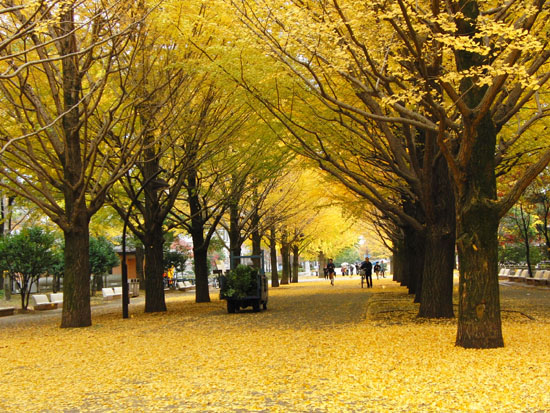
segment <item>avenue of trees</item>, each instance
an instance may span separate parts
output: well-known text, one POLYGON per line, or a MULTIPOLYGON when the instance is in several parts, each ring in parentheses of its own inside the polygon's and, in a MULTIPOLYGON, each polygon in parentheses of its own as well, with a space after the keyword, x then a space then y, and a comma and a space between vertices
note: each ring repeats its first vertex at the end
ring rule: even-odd
POLYGON ((297 281, 298 255, 323 259, 354 243, 364 227, 349 223, 364 220, 394 254, 395 279, 406 285, 420 304, 419 317, 453 318, 453 274, 457 250, 460 264, 457 346, 487 348, 503 346, 498 285, 499 222, 509 212, 519 219, 537 216, 534 226, 523 220, 524 236, 536 229, 549 247, 547 183, 541 173, 550 161, 547 90, 549 77, 548 8, 543 0, 511 0, 502 4, 484 1, 363 1, 239 0, 132 2, 121 0, 109 3, 45 0, 31 3, 3 0, 0 15, 0 183, 9 206, 16 197, 31 202, 64 232, 64 303, 61 327, 90 326, 90 221, 109 206, 144 248, 146 312, 166 311, 163 281, 165 236, 176 229, 192 236, 197 302, 210 302, 208 287, 208 249, 221 227, 229 231, 228 251, 237 256, 248 239, 255 254, 265 245, 274 257, 278 248, 283 260, 281 277, 273 262, 272 286, 297 281))
POLYGON ((460 264, 460 282, 457 345, 468 347, 499 347, 503 345, 497 275, 498 223, 549 161, 548 137, 542 131, 549 108, 544 99, 548 78, 548 11, 544 1, 510 1, 499 6, 483 1, 424 2, 412 1, 383 2, 329 1, 230 1, 248 31, 295 81, 275 80, 268 85, 248 81, 245 61, 242 73, 234 75, 287 131, 282 137, 300 153, 317 161, 321 167, 378 208, 382 217, 400 230, 394 244, 409 250, 401 267, 422 275, 414 282, 419 296, 421 317, 452 317, 452 283, 453 253, 456 242, 460 264), (512 186, 497 190, 497 177, 517 171, 512 186), (277 96, 268 91, 276 88, 277 96))

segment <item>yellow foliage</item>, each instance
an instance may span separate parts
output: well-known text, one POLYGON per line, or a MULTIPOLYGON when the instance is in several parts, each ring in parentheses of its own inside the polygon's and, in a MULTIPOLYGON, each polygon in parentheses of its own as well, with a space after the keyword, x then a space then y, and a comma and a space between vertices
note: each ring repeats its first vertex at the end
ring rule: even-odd
MULTIPOLYGON (((0 370, 3 380, 3 395, 0 399, 0 411, 112 411, 157 412, 161 411, 212 412, 242 411, 297 412, 311 411, 344 412, 374 411, 425 412, 550 411, 548 347, 547 339, 550 335, 550 317, 547 304, 527 310, 538 319, 534 322, 517 313, 505 312, 503 325, 507 347, 493 350, 468 350, 454 346, 456 321, 421 321, 415 318, 417 308, 403 288, 388 280, 374 280, 374 290, 360 289, 358 279, 337 278, 335 288, 326 281, 303 283, 272 289, 268 311, 227 315, 224 302, 195 304, 191 295, 168 294, 169 313, 163 314, 145 314, 133 304, 130 319, 122 320, 117 307, 116 314, 94 316, 94 326, 84 329, 59 329, 57 321, 2 327, 0 334, 0 370)), ((503 298, 503 308, 524 310, 529 290, 524 289, 511 299, 503 298)))

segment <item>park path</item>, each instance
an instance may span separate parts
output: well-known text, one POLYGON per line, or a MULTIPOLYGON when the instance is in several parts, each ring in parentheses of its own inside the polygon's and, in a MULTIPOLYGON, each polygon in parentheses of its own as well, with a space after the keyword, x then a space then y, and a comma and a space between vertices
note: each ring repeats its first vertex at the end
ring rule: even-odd
POLYGON ((550 401, 545 387, 532 385, 550 380, 547 351, 531 351, 537 348, 547 348, 550 334, 549 290, 503 287, 503 306, 512 310, 537 311, 535 321, 515 313, 504 321, 506 348, 483 352, 455 348, 456 321, 418 321, 415 316, 416 307, 404 288, 388 280, 374 280, 374 289, 361 289, 358 279, 338 276, 334 288, 325 279, 271 288, 267 311, 227 314, 225 303, 212 294, 212 302, 196 304, 192 293, 167 293, 168 313, 143 314, 143 302, 133 299, 128 320, 121 319, 120 304, 100 305, 93 309, 93 326, 81 329, 59 329, 60 313, 36 318, 0 328, 0 377, 6 377, 0 407, 1 412, 39 411, 58 412, 311 412, 419 411, 550 411, 550 401))
MULTIPOLYGON (((320 315, 315 311, 309 311, 313 309, 322 310, 320 325, 360 321, 365 313, 365 302, 369 295, 367 289, 360 290, 360 281, 359 277, 353 277, 354 282, 350 283, 352 277, 338 278, 333 288, 328 281, 308 276, 304 282, 287 286, 281 286, 281 289, 292 287, 294 291, 290 294, 297 299, 293 301, 281 301, 275 310, 281 318, 280 322, 286 324, 298 324, 302 322, 311 322, 311 318, 320 315), (311 295, 307 287, 312 282, 321 287, 320 291, 315 294, 311 295), (342 300, 329 299, 331 295, 342 296, 342 300), (303 320, 302 316, 307 316, 307 320, 303 320)), ((0 326, 39 324, 61 323, 61 308, 56 310, 36 311, 31 310, 26 313, 19 313, 12 316, 0 317, 0 326)), ((96 297, 92 303, 92 319, 102 315, 122 313, 121 300, 105 302, 96 297)), ((187 301, 194 296, 194 291, 182 292, 169 290, 166 294, 167 307, 170 312, 170 302, 176 302, 183 298, 187 301)), ((139 313, 144 311, 144 292, 142 291, 140 296, 131 299, 129 309, 130 313, 139 313)), ((210 294, 212 301, 218 300, 219 289, 211 289, 210 294)))
MULTIPOLYGON (((374 281, 374 290, 361 289, 359 276, 343 277, 337 276, 334 288, 330 286, 329 281, 312 277, 304 277, 300 283, 280 287, 283 289, 291 287, 293 291, 289 293, 293 300, 283 300, 277 303, 275 310, 280 318, 279 322, 286 325, 297 325, 314 322, 319 325, 334 325, 357 322, 366 319, 369 308, 366 303, 373 293, 377 293, 373 306, 378 306, 379 303, 395 300, 401 301, 410 299, 403 288, 397 291, 383 290, 387 284, 391 285, 389 278, 374 281), (312 295, 308 286, 312 282, 321 288, 312 295), (340 296, 340 299, 332 299, 340 296)), ((538 287, 510 282, 500 282, 501 296, 505 312, 521 305, 522 311, 538 313, 550 312, 550 287, 538 287)), ((30 324, 61 323, 61 309, 45 311, 31 311, 10 316, 0 317, 0 328, 16 325, 22 326, 30 324)), ((102 301, 97 297, 93 299, 92 319, 102 315, 114 315, 122 313, 120 300, 114 302, 102 301)), ((166 298, 170 312, 170 303, 184 299, 188 301, 194 297, 194 292, 167 291, 166 298)), ((134 314, 143 312, 145 298, 143 290, 140 296, 131 299, 129 310, 134 314)), ((219 290, 212 289, 210 294, 212 301, 217 299, 219 290)), ((269 306, 272 310, 273 299, 269 306)))

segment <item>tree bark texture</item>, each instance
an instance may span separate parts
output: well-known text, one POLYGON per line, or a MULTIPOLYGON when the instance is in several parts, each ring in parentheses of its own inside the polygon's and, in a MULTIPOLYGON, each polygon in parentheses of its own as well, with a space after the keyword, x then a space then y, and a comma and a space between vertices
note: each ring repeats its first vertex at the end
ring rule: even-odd
POLYGON ((65 269, 63 288, 64 295, 61 328, 84 327, 91 326, 92 322, 91 318, 90 297, 90 282, 89 243, 88 219, 86 211, 82 211, 76 217, 71 229, 64 232, 65 242, 66 247, 64 251, 65 269))
POLYGON ((426 223, 424 257, 424 268, 422 279, 419 316, 430 318, 454 318, 453 301, 453 276, 455 257, 456 225, 455 203, 454 192, 446 162, 443 157, 439 157, 435 162, 429 186, 429 197, 426 216, 426 223))
POLYGON ((164 241, 162 227, 157 224, 146 229, 144 248, 145 248, 145 287, 145 313, 162 312, 167 310, 165 301, 163 271, 163 245, 164 241))
POLYGON ((473 148, 475 155, 471 157, 467 168, 462 172, 466 175, 457 187, 457 243, 459 258, 459 312, 456 345, 467 348, 492 348, 504 346, 501 324, 498 277, 498 234, 499 217, 494 206, 497 198, 494 162, 494 150, 496 143, 496 131, 491 121, 486 116, 474 132, 480 135, 473 148))

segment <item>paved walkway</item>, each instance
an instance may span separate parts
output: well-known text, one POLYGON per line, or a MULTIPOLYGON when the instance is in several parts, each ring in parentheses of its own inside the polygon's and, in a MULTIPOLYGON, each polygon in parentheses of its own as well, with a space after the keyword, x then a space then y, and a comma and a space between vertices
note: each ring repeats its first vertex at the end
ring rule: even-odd
MULTIPOLYGON (((535 311, 550 311, 550 286, 535 286, 509 281, 500 281, 502 302, 520 300, 525 301, 522 305, 527 309, 531 308, 535 311)), ((20 325, 40 323, 49 323, 55 321, 61 322, 61 309, 42 311, 35 311, 31 309, 25 313, 20 312, 13 315, 0 317, 0 326, 20 325)), ((122 308, 121 301, 104 301, 98 296, 92 298, 92 318, 99 315, 120 313, 122 318, 122 308)), ((145 294, 141 290, 141 296, 130 299, 129 314, 144 311, 145 294)), ((170 297, 183 296, 194 296, 195 292, 191 291, 183 292, 171 290, 166 292, 167 301, 170 297)), ((309 282, 328 283, 328 280, 312 276, 302 276, 299 283, 309 282)), ((360 276, 336 276, 336 283, 345 280, 356 280, 359 284, 360 276)), ((20 308, 18 295, 16 302, 13 296, 9 305, 20 308)), ((213 288, 210 293, 212 298, 216 298, 219 290, 213 288)), ((5 306, 5 301, 0 300, 0 307, 5 306)), ((374 277, 375 289, 377 279, 374 277)), ((379 280, 389 280, 388 277, 379 280)), ((356 304, 352 303, 352 307, 356 304)))

